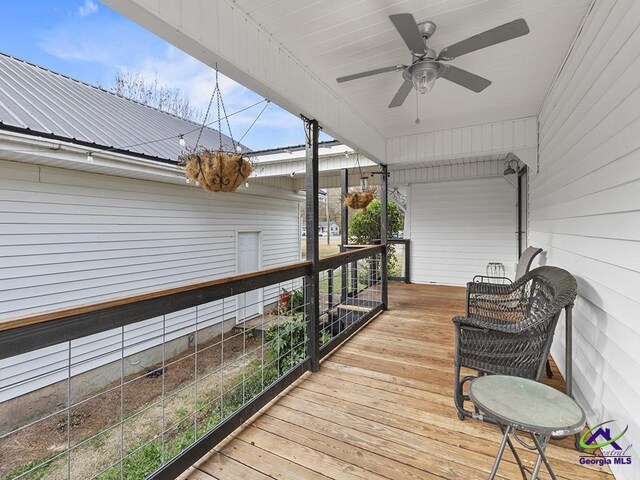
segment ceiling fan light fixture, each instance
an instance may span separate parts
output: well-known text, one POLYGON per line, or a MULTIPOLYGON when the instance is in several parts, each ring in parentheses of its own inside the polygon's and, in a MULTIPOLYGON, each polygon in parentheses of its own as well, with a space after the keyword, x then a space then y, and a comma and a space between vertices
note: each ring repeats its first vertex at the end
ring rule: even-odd
POLYGON ((421 64, 416 64, 409 68, 412 82, 416 91, 421 94, 424 94, 428 92, 433 88, 435 81, 438 77, 438 70, 435 63, 431 62, 421 64))

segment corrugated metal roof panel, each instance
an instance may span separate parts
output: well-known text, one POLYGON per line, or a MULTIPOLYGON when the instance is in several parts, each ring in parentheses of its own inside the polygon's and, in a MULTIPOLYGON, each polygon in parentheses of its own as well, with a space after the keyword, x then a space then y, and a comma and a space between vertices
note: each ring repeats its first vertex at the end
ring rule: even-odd
MULTIPOLYGON (((31 130, 35 135, 39 133, 64 137, 72 141, 87 142, 124 151, 175 161, 181 150, 177 140, 178 135, 183 134, 188 146, 195 145, 200 125, 153 108, 5 54, 0 53, 0 129, 7 126, 31 130)), ((217 130, 205 127, 200 143, 211 148, 219 148, 219 134, 217 130)), ((233 149, 230 137, 223 135, 224 149, 233 149)))

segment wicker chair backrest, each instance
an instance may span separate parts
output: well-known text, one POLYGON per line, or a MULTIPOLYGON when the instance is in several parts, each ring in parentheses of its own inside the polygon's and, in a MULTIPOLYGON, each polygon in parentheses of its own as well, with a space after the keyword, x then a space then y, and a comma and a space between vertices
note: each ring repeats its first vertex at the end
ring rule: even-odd
POLYGON ((523 276, 528 273, 532 263, 535 257, 543 251, 543 249, 536 247, 530 246, 524 250, 519 259, 516 269, 515 276, 514 280, 517 280, 523 276))
POLYGON ((525 317, 522 321, 521 328, 530 325, 535 325, 543 329, 556 319, 562 309, 574 301, 577 294, 577 283, 574 277, 564 269, 550 266, 542 266, 531 271, 516 281, 514 285, 521 293, 523 302, 527 304, 525 317))

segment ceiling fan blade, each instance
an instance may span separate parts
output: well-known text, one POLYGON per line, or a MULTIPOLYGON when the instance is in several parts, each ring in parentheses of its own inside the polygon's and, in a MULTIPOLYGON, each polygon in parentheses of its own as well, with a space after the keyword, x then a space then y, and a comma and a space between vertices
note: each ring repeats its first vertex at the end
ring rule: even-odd
POLYGON ((465 54, 519 37, 529 33, 529 28, 525 20, 521 18, 486 31, 468 38, 445 48, 441 51, 437 59, 440 60, 451 60, 465 54))
POLYGON ((385 67, 345 76, 337 78, 336 82, 341 83, 361 78, 378 74, 402 70, 407 67, 404 65, 397 65, 393 66, 385 67))
POLYGON ((402 14, 390 15, 389 18, 403 39, 410 50, 415 53, 424 53, 426 50, 425 43, 412 14, 402 14))
POLYGON ((443 68, 440 69, 439 76, 473 91, 479 93, 493 83, 489 80, 474 74, 470 72, 451 65, 442 65, 443 68))
POLYGON ((388 108, 392 108, 396 107, 401 106, 413 88, 413 83, 405 80, 388 106, 388 108))

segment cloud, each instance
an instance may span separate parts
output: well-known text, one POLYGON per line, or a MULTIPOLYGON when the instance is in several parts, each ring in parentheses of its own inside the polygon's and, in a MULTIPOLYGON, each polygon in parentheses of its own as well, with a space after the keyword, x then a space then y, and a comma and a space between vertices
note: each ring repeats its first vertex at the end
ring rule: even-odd
MULTIPOLYGON (((160 85, 179 90, 196 108, 206 111, 215 83, 215 70, 125 19, 105 21, 99 13, 88 20, 81 21, 69 19, 69 23, 42 32, 39 45, 47 53, 67 62, 74 62, 76 71, 84 64, 87 72, 101 71, 100 83, 107 88, 111 85, 117 72, 138 72, 146 79, 152 81, 156 79, 160 85)), ((272 104, 264 112, 243 141, 248 146, 257 149, 300 143, 304 142, 304 132, 299 118, 272 104)), ((227 115, 238 111, 264 99, 255 93, 220 73, 219 80, 227 115)), ((254 121, 265 104, 262 103, 228 118, 234 138, 239 139, 254 121)), ((217 105, 214 100, 207 123, 217 120, 217 105)), ((89 73, 82 79, 94 83, 99 79, 89 73)), ((228 134, 226 122, 222 126, 223 133, 228 134)), ((211 128, 218 128, 217 123, 212 123, 211 128)))
MULTIPOLYGON (((190 101, 196 107, 206 112, 215 84, 215 70, 172 46, 168 46, 160 55, 149 55, 140 62, 120 65, 121 71, 133 71, 138 72, 149 81, 157 79, 159 84, 166 87, 179 89, 190 101)), ((227 114, 239 111, 263 99, 257 94, 222 74, 219 74, 219 81, 222 97, 227 114)), ((267 108, 253 128, 266 127, 276 130, 294 128, 300 126, 301 120, 276 106, 272 105, 267 108)), ((240 138, 255 119, 265 105, 263 103, 230 117, 229 121, 234 138, 240 138)), ((207 123, 217 120, 217 104, 214 100, 207 123)), ((228 133, 225 121, 222 126, 223 132, 228 133)), ((211 127, 218 128, 215 123, 211 127)))
POLYGON ((98 10, 98 6, 96 2, 92 0, 85 0, 83 4, 78 8, 78 13, 81 17, 85 17, 93 14, 97 12, 98 10))

